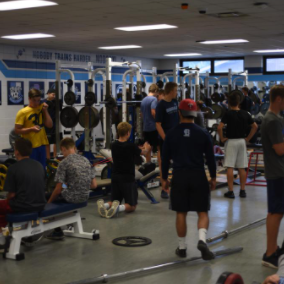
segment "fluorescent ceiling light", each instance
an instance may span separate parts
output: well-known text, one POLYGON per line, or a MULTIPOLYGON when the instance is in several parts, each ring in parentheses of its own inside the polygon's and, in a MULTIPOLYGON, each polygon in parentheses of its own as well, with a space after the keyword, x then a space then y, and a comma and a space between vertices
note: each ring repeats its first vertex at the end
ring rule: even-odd
POLYGON ((54 35, 38 33, 34 33, 36 34, 29 34, 13 35, 3 36, 0 38, 8 39, 19 40, 30 39, 47 38, 51 37, 55 37, 54 35))
POLYGON ((48 6, 58 5, 57 3, 48 1, 38 0, 22 0, 20 1, 13 1, 1 2, 0 5, 0 11, 4 11, 21 9, 32 8, 48 6))
POLYGON ((269 50, 256 50, 252 52, 259 53, 279 53, 280 52, 281 53, 282 52, 283 54, 284 50, 284 49, 273 49, 269 50))
POLYGON ((164 29, 168 29, 177 28, 177 26, 175 26, 164 24, 160 24, 156 25, 152 25, 136 26, 126 27, 122 27, 114 28, 118 30, 129 31, 136 31, 151 30, 164 29))
POLYGON ((165 54, 164 56, 172 57, 176 57, 191 56, 199 56, 202 54, 198 53, 182 53, 180 54, 165 54))
POLYGON ((103 47, 99 47, 99 49, 111 50, 120 49, 129 49, 138 48, 142 48, 141 46, 133 45, 127 45, 123 46, 113 46, 103 47))
POLYGON ((205 44, 223 44, 238 43, 246 43, 249 41, 242 39, 233 39, 231 40, 220 40, 204 41, 197 41, 198 43, 205 44))

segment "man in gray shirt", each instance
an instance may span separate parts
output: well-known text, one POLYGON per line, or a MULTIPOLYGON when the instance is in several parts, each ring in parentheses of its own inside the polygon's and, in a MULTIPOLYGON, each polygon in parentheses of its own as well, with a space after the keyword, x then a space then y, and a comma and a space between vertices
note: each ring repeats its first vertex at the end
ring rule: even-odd
POLYGON ((265 174, 267 181, 268 212, 266 225, 267 235, 267 249, 265 254, 263 255, 262 264, 269 267, 277 268, 278 264, 278 259, 280 254, 280 250, 277 245, 277 238, 280 225, 284 212, 284 142, 283 138, 284 130, 284 121, 279 115, 280 111, 284 110, 284 85, 276 85, 270 89, 270 106, 262 122, 261 129, 261 134, 264 156, 265 174))

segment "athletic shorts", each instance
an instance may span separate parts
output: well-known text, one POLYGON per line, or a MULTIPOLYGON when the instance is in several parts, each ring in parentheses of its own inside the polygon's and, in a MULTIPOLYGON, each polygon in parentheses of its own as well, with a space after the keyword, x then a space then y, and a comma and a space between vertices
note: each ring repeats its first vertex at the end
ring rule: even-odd
POLYGON ((230 139, 226 141, 225 146, 225 152, 224 167, 227 168, 236 168, 240 169, 249 167, 248 166, 248 162, 247 153, 246 143, 245 139, 230 139))
POLYGON ((155 130, 156 131, 144 132, 143 131, 144 141, 149 143, 153 148, 154 146, 154 148, 158 146, 158 132, 155 130))
POLYGON ((121 203, 124 199, 125 203, 126 203, 132 206, 136 206, 138 202, 137 203, 138 197, 138 192, 137 187, 135 182, 127 182, 123 183, 119 182, 112 182, 111 185, 111 201, 117 200, 121 203))
POLYGON ((211 195, 208 181, 206 176, 205 171, 201 170, 183 169, 173 171, 172 185, 171 188, 170 200, 171 202, 171 210, 179 212, 187 212, 191 211, 198 212, 206 212, 210 210, 211 195))
POLYGON ((268 212, 271 213, 284 213, 284 178, 279 178, 277 179, 268 179, 267 182, 267 190, 268 208, 268 212))
POLYGON ((43 145, 42 146, 35 148, 32 149, 32 154, 31 152, 30 158, 35 160, 42 164, 45 171, 46 169, 46 147, 47 146, 43 145))

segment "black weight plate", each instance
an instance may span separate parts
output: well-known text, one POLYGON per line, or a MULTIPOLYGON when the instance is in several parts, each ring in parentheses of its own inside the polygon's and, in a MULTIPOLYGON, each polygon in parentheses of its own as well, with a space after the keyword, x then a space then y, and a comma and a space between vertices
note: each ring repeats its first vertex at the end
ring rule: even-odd
POLYGON ((87 92, 87 94, 85 96, 85 103, 87 106, 91 106, 95 103, 97 102, 97 97, 95 93, 91 92, 87 92))
POLYGON ((126 236, 128 237, 123 237, 117 238, 112 241, 112 243, 119 246, 132 247, 139 247, 148 245, 152 243, 152 240, 148 238, 144 237, 134 236, 126 236))
POLYGON ((239 95, 240 99, 240 104, 242 102, 244 98, 244 93, 243 95, 242 91, 238 90, 234 90, 230 92, 228 96, 235 95, 239 95))
POLYGON ((225 110, 221 105, 217 104, 213 104, 211 107, 211 108, 213 111, 213 112, 212 118, 214 119, 218 119, 223 117, 222 116, 224 115, 225 110))
POLYGON ((84 106, 79 112, 78 118, 79 122, 79 123, 83 128, 87 128, 88 124, 90 129, 96 127, 98 124, 100 120, 100 116, 99 113, 96 108, 89 106, 84 106))
POLYGON ((64 97, 64 101, 66 104, 71 106, 72 105, 76 102, 76 96, 74 92, 70 91, 69 91, 65 93, 64 97))
POLYGON ((213 117, 213 112, 212 108, 208 107, 202 107, 201 110, 203 113, 205 119, 212 119, 213 117))
POLYGON ((271 103, 266 103, 268 102, 264 103, 260 106, 260 112, 264 115, 265 115, 269 108, 270 104, 271 103))
POLYGON ((217 284, 225 284, 227 278, 232 274, 234 273, 231 272, 223 272, 219 277, 216 283, 217 284))
POLYGON ((67 128, 72 128, 76 126, 78 122, 78 110, 73 107, 68 106, 63 109, 62 110, 60 114, 60 120, 62 125, 67 128))
POLYGON ((251 112, 252 115, 256 115, 260 112, 260 108, 259 104, 255 103, 252 107, 250 112, 251 112))
POLYGON ((212 94, 211 97, 212 101, 216 103, 221 102, 221 97, 219 93, 216 92, 212 94))

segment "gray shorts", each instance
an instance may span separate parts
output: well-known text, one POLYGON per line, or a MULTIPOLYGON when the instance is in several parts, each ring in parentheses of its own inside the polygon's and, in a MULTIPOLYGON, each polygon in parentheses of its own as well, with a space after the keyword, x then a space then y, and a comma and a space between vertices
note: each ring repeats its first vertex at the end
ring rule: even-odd
POLYGON ((247 168, 248 164, 247 152, 246 143, 245 139, 229 139, 225 144, 225 152, 224 167, 229 168, 247 168))

